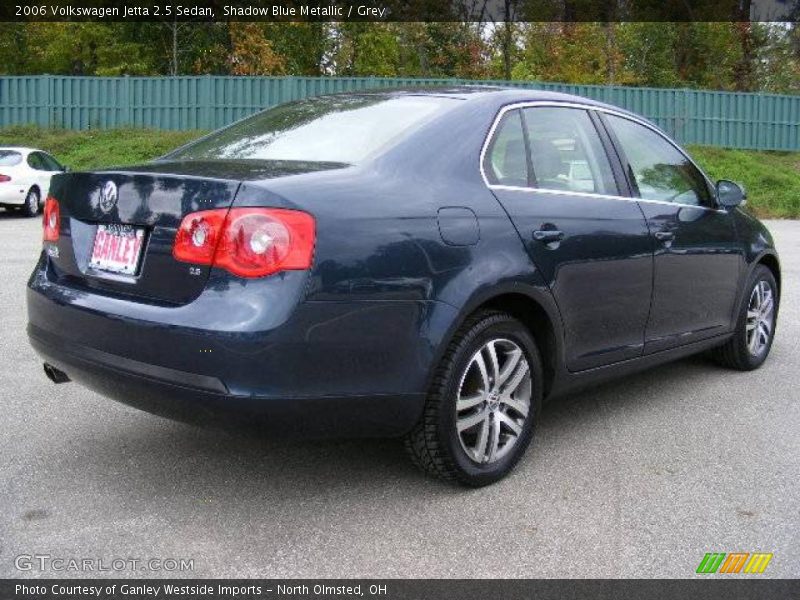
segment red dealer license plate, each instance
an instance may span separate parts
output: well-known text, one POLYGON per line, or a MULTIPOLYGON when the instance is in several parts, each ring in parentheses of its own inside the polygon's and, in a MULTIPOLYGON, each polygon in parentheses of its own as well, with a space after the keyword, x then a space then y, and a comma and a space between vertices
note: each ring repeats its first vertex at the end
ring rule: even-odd
POLYGON ((112 224, 106 225, 100 224, 97 230, 91 257, 90 264, 95 269, 121 274, 132 275, 136 273, 144 237, 144 229, 122 224, 112 224))

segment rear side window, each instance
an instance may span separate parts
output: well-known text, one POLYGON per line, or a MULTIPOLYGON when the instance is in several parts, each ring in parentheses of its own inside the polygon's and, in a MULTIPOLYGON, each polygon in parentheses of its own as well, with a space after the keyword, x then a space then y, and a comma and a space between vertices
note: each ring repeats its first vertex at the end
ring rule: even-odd
POLYGON ((533 107, 524 109, 524 117, 528 140, 535 187, 541 189, 610 195, 617 195, 618 191, 611 166, 598 133, 588 113, 584 109, 553 107, 533 107))
POLYGON ((490 183, 495 184, 519 187, 529 187, 528 169, 525 143, 521 116, 519 110, 506 112, 499 124, 485 156, 484 171, 490 183))
POLYGON ((364 95, 334 95, 285 104, 257 114, 163 157, 172 160, 246 159, 257 160, 282 160, 355 164, 362 162, 383 151, 457 102, 449 98, 420 96, 364 95))
POLYGON ((0 166, 15 166, 21 163, 22 159, 22 156, 19 152, 6 150, 0 150, 0 166))
POLYGON ((711 206, 711 198, 709 189, 704 177, 691 161, 662 136, 651 129, 628 119, 607 114, 605 118, 616 135, 629 166, 629 176, 642 199, 672 202, 682 204, 711 206))

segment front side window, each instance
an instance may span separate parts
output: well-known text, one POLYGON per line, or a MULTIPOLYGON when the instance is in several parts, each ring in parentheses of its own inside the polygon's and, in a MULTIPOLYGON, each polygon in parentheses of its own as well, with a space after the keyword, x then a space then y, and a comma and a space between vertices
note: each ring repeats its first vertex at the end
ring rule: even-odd
POLYGON ((63 167, 50 155, 45 153, 41 153, 41 156, 45 170, 50 171, 63 171, 63 167))
POLYGON ((611 115, 605 115, 607 120, 618 139, 629 165, 629 176, 642 199, 663 201, 696 206, 701 205, 710 206, 710 193, 704 177, 691 161, 662 136, 651 129, 628 119, 611 115))
POLYGON ((486 154, 484 166, 484 170, 490 183, 518 187, 528 187, 529 183, 526 150, 521 118, 519 110, 513 110, 505 114, 499 124, 486 154))
POLYGON ((531 107, 524 110, 524 118, 527 131, 535 187, 542 189, 610 195, 617 195, 618 191, 609 161, 598 133, 587 111, 582 109, 555 107, 531 107))
POLYGON ((279 106, 257 114, 203 138, 164 157, 170 160, 206 160, 229 159, 272 160, 358 164, 374 156, 458 102, 449 98, 421 96, 394 96, 375 94, 360 95, 335 95, 309 99, 279 106))

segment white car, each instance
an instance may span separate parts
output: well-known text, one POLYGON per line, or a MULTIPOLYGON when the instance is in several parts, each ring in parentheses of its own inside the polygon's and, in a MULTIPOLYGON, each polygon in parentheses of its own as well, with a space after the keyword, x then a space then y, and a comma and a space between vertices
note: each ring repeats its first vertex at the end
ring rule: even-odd
POLYGON ((0 147, 0 207, 21 209, 26 216, 32 217, 37 215, 45 200, 49 189, 51 177, 56 174, 66 172, 65 168, 49 154, 40 150, 21 147, 0 147))

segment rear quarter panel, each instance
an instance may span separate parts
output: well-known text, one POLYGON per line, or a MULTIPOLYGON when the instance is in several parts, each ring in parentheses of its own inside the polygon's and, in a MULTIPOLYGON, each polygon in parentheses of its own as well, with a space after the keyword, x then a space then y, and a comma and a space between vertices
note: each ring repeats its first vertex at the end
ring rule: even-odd
POLYGON ((431 372, 457 326, 468 312, 502 288, 520 291, 525 287, 538 290, 541 283, 508 216, 482 181, 478 168, 480 149, 494 112, 470 108, 398 146, 392 153, 367 165, 261 182, 245 182, 236 197, 235 206, 269 205, 305 210, 315 216, 317 228, 315 255, 304 298, 307 305, 315 307, 320 320, 305 333, 322 350, 319 369, 347 374, 359 389, 379 389, 383 385, 386 392, 425 393, 431 372), (476 239, 459 243, 442 239, 438 211, 445 206, 469 210, 478 222, 476 239), (331 310, 330 304, 347 305, 347 311, 331 310))

